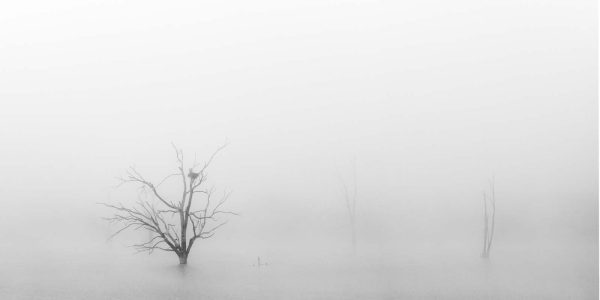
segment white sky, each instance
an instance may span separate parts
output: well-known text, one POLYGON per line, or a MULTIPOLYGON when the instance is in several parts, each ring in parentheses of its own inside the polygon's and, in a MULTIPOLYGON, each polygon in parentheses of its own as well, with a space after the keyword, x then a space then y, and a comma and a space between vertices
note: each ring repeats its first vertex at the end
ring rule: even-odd
MULTIPOLYGON (((347 177, 353 157, 357 160, 361 225, 366 240, 418 228, 448 238, 447 227, 472 228, 464 234, 479 234, 482 190, 491 174, 496 175, 500 218, 506 220, 499 234, 544 232, 544 228, 561 228, 569 232, 597 232, 598 170, 597 105, 597 2, 589 1, 207 1, 13 1, 0 4, 0 186, 3 225, 25 222, 31 226, 77 227, 83 219, 92 221, 73 230, 98 234, 98 201, 128 201, 111 187, 132 163, 157 179, 174 168, 171 141, 183 148, 189 156, 204 157, 227 139, 230 144, 213 168, 215 186, 235 191, 230 204, 245 215, 230 225, 229 234, 268 240, 310 235, 315 231, 336 235, 345 225, 344 207, 336 175, 336 167, 347 177)), ((35 230, 23 232, 24 238, 43 235, 35 230)))

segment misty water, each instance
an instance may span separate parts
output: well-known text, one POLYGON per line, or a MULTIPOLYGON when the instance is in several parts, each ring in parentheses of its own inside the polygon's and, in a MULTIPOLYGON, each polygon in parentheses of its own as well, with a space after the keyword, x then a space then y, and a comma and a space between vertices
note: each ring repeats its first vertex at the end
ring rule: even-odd
MULTIPOLYGON (((312 0, 149 1, 27 0, 0 2, 0 299, 598 299, 598 149, 597 2, 585 0, 557 1, 548 0, 460 1, 312 0), (215 194, 232 192, 224 208, 238 213, 218 221, 229 221, 210 238, 200 240, 192 247, 188 265, 181 268, 173 252, 137 253, 130 245, 149 239, 148 232, 131 230, 110 238, 120 227, 103 220, 115 213, 98 203, 133 205, 137 200, 159 202, 134 184, 117 185, 131 165, 155 184, 179 169, 172 144, 183 150, 186 165, 205 161, 218 146, 229 143, 210 165, 206 188, 215 187, 215 194), (481 258, 484 236, 484 192, 489 198, 492 178, 495 186, 496 204, 493 243, 488 260, 481 258), (350 219, 345 197, 356 189, 355 218, 350 219)), ((181 182, 168 180, 159 189, 169 201, 181 196, 181 182)))
POLYGON ((417 249, 409 247, 398 247, 394 249, 371 249, 362 254, 352 255, 335 250, 318 253, 295 252, 289 249, 288 256, 273 250, 268 259, 268 266, 257 267, 249 255, 233 255, 227 251, 210 252, 199 249, 192 257, 193 261, 186 267, 177 266, 175 256, 157 255, 153 256, 141 255, 131 257, 120 251, 100 251, 96 249, 62 249, 52 254, 24 253, 2 262, 3 270, 0 297, 4 299, 243 299, 521 299, 593 299, 596 293, 597 281, 594 254, 589 245, 551 245, 538 243, 527 246, 519 245, 499 247, 493 260, 485 261, 476 258, 477 252, 459 247, 444 247, 439 245, 417 249))

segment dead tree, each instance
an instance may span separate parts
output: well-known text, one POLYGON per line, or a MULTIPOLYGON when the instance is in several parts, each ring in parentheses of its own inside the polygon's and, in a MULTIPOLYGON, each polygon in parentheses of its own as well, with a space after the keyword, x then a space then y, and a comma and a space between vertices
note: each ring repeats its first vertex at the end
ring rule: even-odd
POLYGON ((192 248, 197 239, 206 239, 212 237, 218 228, 226 224, 226 221, 221 221, 217 219, 224 215, 237 215, 236 213, 222 209, 223 205, 229 197, 229 193, 224 193, 218 201, 213 200, 214 188, 206 188, 207 174, 207 169, 214 158, 226 145, 224 145, 217 149, 204 164, 194 163, 185 174, 183 151, 174 146, 178 166, 176 173, 168 175, 156 185, 142 175, 133 166, 129 169, 125 177, 120 179, 121 184, 133 184, 138 185, 141 194, 150 194, 150 197, 138 197, 137 205, 127 206, 121 204, 115 205, 103 203, 106 207, 111 208, 114 212, 113 216, 105 219, 112 223, 120 224, 120 229, 113 234, 111 238, 127 229, 142 230, 148 231, 150 235, 146 241, 141 243, 132 245, 138 252, 146 252, 151 253, 156 250, 173 252, 178 256, 180 264, 185 265, 192 248), (159 189, 160 185, 171 178, 178 178, 182 185, 179 198, 169 200, 159 189))
POLYGON ((345 201, 347 213, 348 213, 351 232, 352 249, 356 252, 356 207, 357 193, 356 170, 356 165, 354 162, 353 169, 353 176, 352 187, 349 188, 346 182, 341 174, 337 174, 341 183, 345 201))
POLYGON ((492 176, 492 178, 489 182, 489 196, 485 191, 483 192, 484 214, 484 223, 483 248, 481 256, 483 258, 489 258, 489 257, 494 235, 495 223, 496 198, 495 197, 495 180, 492 176))

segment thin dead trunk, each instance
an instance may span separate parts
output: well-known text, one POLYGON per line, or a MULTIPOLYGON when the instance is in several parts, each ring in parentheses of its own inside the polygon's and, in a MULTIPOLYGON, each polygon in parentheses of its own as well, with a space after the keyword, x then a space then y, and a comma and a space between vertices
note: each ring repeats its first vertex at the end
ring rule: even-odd
POLYGON ((483 258, 489 258, 492 243, 494 235, 495 223, 495 186, 494 177, 490 182, 490 197, 488 197, 485 191, 483 195, 484 209, 484 223, 483 248, 481 256, 483 258))
POLYGON ((487 252, 489 257, 489 254, 493 240, 494 235, 495 223, 495 187, 494 178, 492 178, 492 180, 490 184, 491 196, 491 226, 489 240, 487 247, 487 252))
POLYGON ((350 226, 351 236, 352 249, 353 253, 356 253, 356 246, 357 242, 356 233, 356 209, 357 191, 357 187, 356 162, 354 162, 353 169, 353 173, 352 190, 350 191, 343 177, 338 173, 339 179, 342 185, 346 207, 348 214, 350 226))

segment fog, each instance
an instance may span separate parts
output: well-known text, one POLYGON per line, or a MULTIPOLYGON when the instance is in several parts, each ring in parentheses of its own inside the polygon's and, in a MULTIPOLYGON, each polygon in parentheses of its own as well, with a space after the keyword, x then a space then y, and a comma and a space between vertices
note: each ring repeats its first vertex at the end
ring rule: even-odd
MULTIPOLYGON (((598 299, 598 190, 597 5, 596 1, 439 1, 137 1, 18 1, 0 4, 0 213, 0 299, 571 299, 598 299), (135 185, 116 186, 131 165, 155 183, 178 169, 172 143, 183 150, 186 164, 208 159, 218 146, 228 143, 208 168, 209 182, 218 193, 232 191, 225 207, 238 213, 212 237, 195 243, 188 266, 181 268, 174 253, 137 254, 129 246, 147 237, 143 231, 128 231, 109 239, 120 228, 101 219, 113 213, 98 203, 134 204, 139 196, 135 185), (492 177, 495 183, 496 203, 495 236, 489 260, 480 258, 483 236, 483 196, 492 177), (342 182, 351 185, 356 177, 356 246, 353 250, 342 182), (258 256, 269 266, 255 265, 258 256)), ((172 198, 181 193, 176 180, 162 190, 172 198)))

